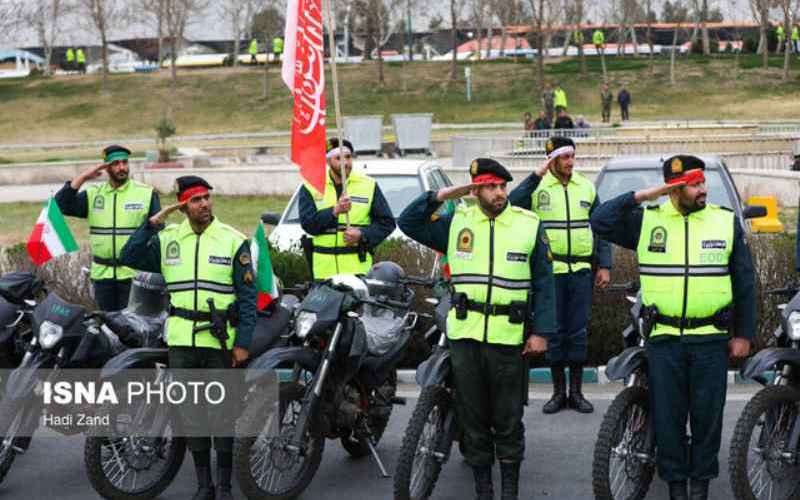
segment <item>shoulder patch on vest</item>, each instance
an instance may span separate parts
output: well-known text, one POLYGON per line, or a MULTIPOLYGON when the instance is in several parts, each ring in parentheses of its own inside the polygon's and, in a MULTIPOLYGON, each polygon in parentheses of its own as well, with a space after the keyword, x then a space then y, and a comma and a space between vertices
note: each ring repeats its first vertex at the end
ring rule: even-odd
POLYGON ((650 235, 650 239, 648 247, 648 252, 661 253, 666 253, 667 236, 668 236, 666 228, 662 226, 658 226, 653 228, 650 235))
POLYGON ((94 199, 93 205, 93 209, 101 211, 104 210, 105 206, 105 199, 103 195, 101 194, 97 194, 94 199))
POLYGON ((457 239, 457 251, 465 253, 472 253, 474 248, 474 233, 468 228, 463 228, 459 233, 457 239))
POLYGON ((170 265, 178 265, 181 263, 180 252, 180 246, 177 241, 173 240, 168 243, 166 247, 165 254, 165 264, 170 265))

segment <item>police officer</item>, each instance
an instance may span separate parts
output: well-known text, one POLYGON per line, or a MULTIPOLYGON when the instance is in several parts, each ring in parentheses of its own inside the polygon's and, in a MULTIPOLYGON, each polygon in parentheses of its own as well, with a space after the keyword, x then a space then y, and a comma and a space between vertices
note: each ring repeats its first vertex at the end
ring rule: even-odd
POLYGON ((299 191, 299 214, 301 226, 305 232, 313 236, 313 248, 312 267, 314 279, 325 279, 336 274, 366 274, 372 265, 372 254, 377 246, 393 232, 396 226, 392 213, 377 183, 368 176, 352 170, 353 145, 345 139, 340 150, 338 138, 331 138, 327 144, 327 159, 328 165, 325 191, 323 195, 307 184, 299 191), (343 188, 340 164, 340 154, 344 157, 346 181, 346 197, 343 188), (349 228, 346 222, 349 214, 349 228))
POLYGON ((77 68, 81 73, 86 73, 86 61, 85 54, 82 48, 79 47, 76 52, 77 68))
POLYGON ((568 107, 568 102, 566 93, 558 82, 557 82, 554 89, 554 102, 555 110, 556 114, 560 114, 563 110, 565 113, 568 107))
POLYGON ((71 71, 74 69, 75 61, 75 54, 73 49, 70 46, 66 51, 65 58, 65 62, 64 69, 67 71, 71 71))
POLYGON ((542 407, 545 414, 555 413, 567 406, 583 413, 592 413, 593 407, 582 395, 583 365, 587 356, 587 327, 591 309, 593 281, 591 264, 596 263, 595 285, 602 289, 610 282, 611 248, 607 242, 597 240, 597 251, 595 255, 595 240, 589 222, 590 214, 599 206, 594 184, 583 175, 574 171, 575 143, 569 138, 553 137, 546 143, 547 161, 510 193, 509 200, 512 205, 534 211, 542 221, 553 254, 558 328, 548 343, 547 359, 550 363, 554 388, 553 397, 542 407), (565 365, 570 369, 570 393, 566 395, 565 365))
POLYGON ((607 83, 603 83, 601 93, 602 115, 602 120, 604 124, 610 122, 611 110, 613 99, 613 92, 611 92, 607 83))
POLYGON ((783 25, 778 24, 776 28, 777 45, 776 46, 776 54, 780 54, 784 44, 785 44, 786 35, 783 25))
POLYGON ((250 43, 249 45, 250 63, 253 64, 257 64, 258 44, 257 38, 253 38, 250 43))
MULTIPOLYGON (((241 365, 246 361, 256 319, 256 296, 249 243, 244 235, 213 216, 210 185, 199 176, 182 176, 176 180, 178 202, 160 211, 140 226, 122 250, 123 263, 145 270, 163 274, 170 294, 170 316, 166 327, 170 369, 219 369, 241 365), (228 335, 224 343, 218 332, 202 331, 194 333, 193 329, 197 324, 212 321, 208 300, 213 298, 214 306, 226 319, 222 337, 228 335), (172 224, 159 231, 170 214, 179 209, 187 218, 180 224, 172 224)), ((194 437, 210 426, 232 430, 228 436, 233 436, 234 419, 214 406, 201 416, 183 413, 188 446, 192 452, 199 486, 192 500, 210 500, 215 498, 215 488, 211 477, 210 460, 211 438, 194 437)), ((214 447, 217 451, 218 481, 219 488, 216 498, 231 498, 232 437, 215 436, 214 447)))
POLYGON ((280 62, 281 56, 283 52, 284 48, 284 41, 281 37, 277 36, 272 39, 272 48, 275 62, 280 62))
POLYGON ((742 358, 748 355, 756 326, 755 279, 751 255, 739 221, 733 211, 706 203, 707 191, 702 160, 693 156, 674 156, 663 162, 664 185, 623 194, 601 205, 591 216, 591 226, 600 237, 637 252, 648 339, 647 346, 650 405, 653 410, 659 475, 669 483, 670 499, 707 499, 709 480, 718 475, 718 463, 726 389, 728 357, 742 358), (670 198, 660 205, 642 209, 640 203, 656 200, 665 195, 670 198), (690 415, 692 444, 687 447, 686 422, 690 415), (691 481, 687 498, 687 478, 691 481))
POLYGON ((597 28, 593 33, 592 39, 598 54, 603 55, 604 51, 605 39, 603 31, 597 28))
POLYGON ((452 274, 454 308, 448 315, 448 331, 456 397, 456 412, 464 430, 462 445, 465 459, 474 470, 477 499, 484 500, 493 499, 492 468, 495 457, 500 461, 503 500, 517 500, 520 464, 524 455, 523 407, 527 396, 527 364, 523 356, 545 352, 548 338, 554 330, 554 296, 552 270, 547 243, 538 216, 526 210, 512 206, 507 202, 506 185, 513 178, 502 165, 491 159, 476 159, 470 167, 472 184, 425 192, 405 209, 399 219, 399 226, 405 234, 422 244, 447 255, 452 274), (477 205, 459 205, 454 214, 438 215, 437 211, 445 200, 458 199, 470 193, 477 197, 477 205))
POLYGON ((66 184, 55 194, 55 200, 63 214, 89 220, 92 261, 90 277, 93 285, 95 300, 99 309, 106 311, 120 311, 127 305, 131 282, 135 274, 134 270, 124 266, 118 260, 122 247, 138 227, 161 208, 157 192, 152 187, 130 179, 128 160, 131 151, 117 144, 103 149, 103 162, 87 170, 66 184), (79 191, 87 181, 100 177, 103 171, 109 176, 106 183, 88 186, 85 190, 79 191))

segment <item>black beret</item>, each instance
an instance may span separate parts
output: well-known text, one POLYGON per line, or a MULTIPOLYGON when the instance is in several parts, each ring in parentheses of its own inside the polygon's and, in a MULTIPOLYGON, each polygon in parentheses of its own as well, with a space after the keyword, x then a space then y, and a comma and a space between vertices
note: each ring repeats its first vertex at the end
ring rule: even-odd
POLYGON ((211 185, 207 183, 204 179, 198 176, 192 175, 185 175, 177 178, 175 182, 175 186, 177 197, 180 198, 181 194, 187 190, 191 188, 200 186, 205 188, 209 190, 213 189, 211 185))
POLYGON ((130 156, 131 152, 130 150, 122 146, 118 145, 110 145, 103 150, 103 161, 107 163, 109 162, 109 157, 114 153, 122 153, 126 156, 130 156))
MULTIPOLYGON (((329 152, 335 148, 339 147, 339 142, 338 138, 334 137, 328 140, 326 146, 326 152, 329 152)), ((351 142, 345 139, 342 142, 346 148, 347 148, 352 152, 356 151, 355 150, 351 142)))
POLYGON ((471 163, 470 170, 470 174, 473 181, 477 177, 484 174, 492 174, 508 182, 512 181, 513 179, 507 169, 494 159, 484 158, 478 158, 471 163))
POLYGON ((570 146, 575 148, 575 144, 573 140, 566 137, 562 137, 554 136, 549 139, 545 147, 545 151, 548 156, 554 151, 558 149, 566 146, 570 146))
POLYGON ((698 169, 705 170, 705 164, 699 157, 688 155, 675 155, 664 160, 662 164, 662 169, 665 182, 671 179, 671 178, 683 175, 686 171, 698 169))

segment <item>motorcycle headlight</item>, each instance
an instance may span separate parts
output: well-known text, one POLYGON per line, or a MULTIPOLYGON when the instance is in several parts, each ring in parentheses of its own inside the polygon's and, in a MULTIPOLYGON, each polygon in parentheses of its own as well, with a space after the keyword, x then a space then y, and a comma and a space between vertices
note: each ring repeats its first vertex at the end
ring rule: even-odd
POLYGON ((63 336, 63 327, 47 320, 46 320, 41 323, 39 334, 39 342, 42 349, 47 350, 55 346, 63 336))
POLYGON ((790 339, 794 341, 800 340, 800 311, 792 311, 789 315, 787 319, 787 333, 790 339))
POLYGON ((297 337, 301 339, 305 338, 311 330, 317 320, 317 315, 318 314, 306 311, 301 311, 298 315, 295 324, 295 329, 297 337))

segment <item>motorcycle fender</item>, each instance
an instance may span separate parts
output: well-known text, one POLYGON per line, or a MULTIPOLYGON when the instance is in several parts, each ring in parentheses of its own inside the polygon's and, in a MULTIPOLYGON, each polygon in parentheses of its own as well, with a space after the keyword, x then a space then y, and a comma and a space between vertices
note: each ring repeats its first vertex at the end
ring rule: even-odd
POLYGON ((148 368, 152 367, 157 363, 168 365, 168 350, 165 348, 134 348, 125 351, 112 358, 103 366, 100 376, 101 380, 108 380, 114 378, 125 370, 136 368, 148 368))
POLYGON ((620 380, 625 378, 637 370, 645 368, 647 364, 647 357, 645 348, 640 346, 635 346, 624 350, 623 352, 609 360, 606 367, 606 375, 609 380, 620 380))
POLYGON ((426 387, 444 384, 451 372, 450 352, 446 349, 437 349, 431 356, 420 364, 416 371, 416 381, 420 387, 426 387))
POLYGON ((746 362, 740 371, 740 373, 743 378, 756 380, 756 377, 760 377, 762 373, 773 368, 778 363, 787 363, 800 368, 800 351, 789 348, 765 348, 749 359, 746 362))
POLYGON ((37 377, 37 370, 43 367, 50 357, 40 352, 32 358, 30 362, 24 367, 21 366, 13 370, 9 375, 6 386, 7 390, 5 397, 9 399, 23 399, 29 396, 35 388, 39 379, 37 377))
POLYGON ((269 373, 268 370, 275 368, 284 362, 296 362, 304 369, 311 372, 315 372, 321 361, 321 356, 318 352, 305 347, 288 347, 286 348, 275 348, 268 351, 257 358, 248 366, 245 376, 245 382, 247 385, 254 383, 269 373))

